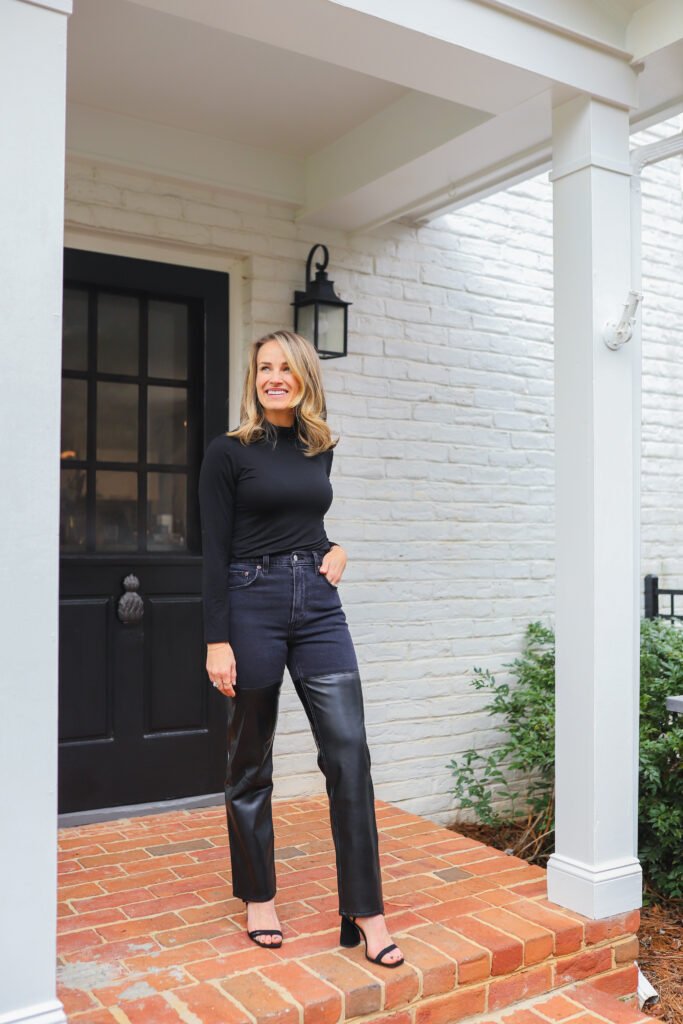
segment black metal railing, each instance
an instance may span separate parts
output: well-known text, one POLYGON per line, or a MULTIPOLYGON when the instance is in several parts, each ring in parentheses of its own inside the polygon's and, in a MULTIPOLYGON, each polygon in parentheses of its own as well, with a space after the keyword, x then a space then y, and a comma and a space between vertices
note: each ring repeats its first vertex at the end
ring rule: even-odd
POLYGON ((663 618, 673 620, 683 620, 683 589, 659 588, 659 578, 649 573, 644 580, 645 618, 663 618), (669 611, 661 610, 660 605, 660 597, 668 598, 669 611), (676 597, 681 599, 678 606, 680 611, 676 610, 676 597))

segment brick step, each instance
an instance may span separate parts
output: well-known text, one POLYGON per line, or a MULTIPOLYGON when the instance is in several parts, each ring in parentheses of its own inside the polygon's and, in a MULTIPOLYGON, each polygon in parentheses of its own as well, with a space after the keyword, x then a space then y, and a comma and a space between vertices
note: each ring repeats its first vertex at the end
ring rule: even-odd
POLYGON ((631 1012, 614 998, 635 993, 638 911, 595 922, 549 903, 543 870, 387 804, 376 803, 388 925, 407 962, 390 971, 365 960, 364 947, 340 948, 335 866, 325 798, 275 803, 278 869, 278 907, 285 942, 279 951, 259 949, 246 937, 244 905, 230 896, 224 816, 221 808, 201 809, 64 830, 62 874, 60 879, 59 992, 71 1020, 83 1024, 175 1024, 179 1021, 209 1024, 332 1024, 351 1019, 370 1024, 446 1024, 465 1019, 497 1020, 502 1010, 590 980, 596 991, 631 1012))
POLYGON ((652 1018, 645 1015, 639 1010, 635 996, 618 997, 600 989, 595 982, 584 982, 577 985, 567 986, 560 991, 536 1000, 527 1000, 491 1015, 487 1014, 469 1019, 468 1024, 565 1024, 652 1024, 652 1018))

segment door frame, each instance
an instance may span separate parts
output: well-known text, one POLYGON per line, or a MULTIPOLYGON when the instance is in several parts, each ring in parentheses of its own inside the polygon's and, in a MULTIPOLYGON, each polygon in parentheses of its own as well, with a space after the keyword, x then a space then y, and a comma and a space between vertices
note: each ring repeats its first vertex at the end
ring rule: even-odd
MULTIPOLYGON (((227 355, 226 370, 228 377, 228 407, 230 411, 230 424, 218 424, 213 434, 238 425, 242 385, 245 366, 244 358, 245 338, 241 284, 244 277, 250 276, 250 255, 220 254, 176 243, 163 243, 153 238, 133 238, 122 233, 113 236, 102 232, 72 228, 67 225, 64 232, 64 248, 76 248, 96 253, 142 259, 205 270, 216 270, 228 274, 228 290, 229 336, 226 340, 227 355)), ((205 424, 205 443, 212 439, 212 424, 205 424)))
MULTIPOLYGON (((205 408, 202 414, 204 448, 214 435, 238 424, 244 363, 244 326, 241 282, 249 272, 249 256, 223 256, 179 245, 162 243, 152 239, 138 239, 123 235, 113 237, 100 232, 86 231, 65 226, 63 249, 80 249, 97 254, 119 256, 199 269, 225 272, 228 276, 228 336, 225 341, 227 351, 219 354, 218 364, 228 377, 228 408, 230 412, 230 423, 207 422, 205 408)), ((106 807, 58 814, 58 827, 67 827, 133 816, 162 813, 172 809, 180 809, 221 804, 225 795, 221 793, 114 807, 106 807)), ((205 386, 210 386, 209 366, 205 366, 205 386)))

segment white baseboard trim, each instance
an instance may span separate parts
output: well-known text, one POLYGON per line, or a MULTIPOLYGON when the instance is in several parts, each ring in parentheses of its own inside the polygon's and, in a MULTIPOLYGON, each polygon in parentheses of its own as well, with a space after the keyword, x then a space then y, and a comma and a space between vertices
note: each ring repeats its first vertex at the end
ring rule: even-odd
POLYGON ((600 866, 586 864, 554 852, 549 859, 547 869, 548 900, 592 919, 601 919, 629 912, 642 907, 642 870, 638 858, 630 858, 600 866))
POLYGON ((18 1008, 7 1013, 0 1014, 0 1024, 67 1024, 67 1018, 62 1005, 60 1001, 56 999, 51 1001, 35 1004, 28 1007, 18 1008))

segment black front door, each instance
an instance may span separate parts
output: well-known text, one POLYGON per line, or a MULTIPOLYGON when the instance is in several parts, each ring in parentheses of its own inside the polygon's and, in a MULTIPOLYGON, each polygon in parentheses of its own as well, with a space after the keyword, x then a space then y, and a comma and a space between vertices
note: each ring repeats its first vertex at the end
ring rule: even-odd
POLYGON ((218 792, 223 786, 225 702, 206 677, 201 612, 201 544, 197 492, 198 474, 205 443, 227 426, 228 280, 227 274, 69 249, 65 250, 63 319, 60 556, 60 715, 59 810, 65 812, 218 792))

